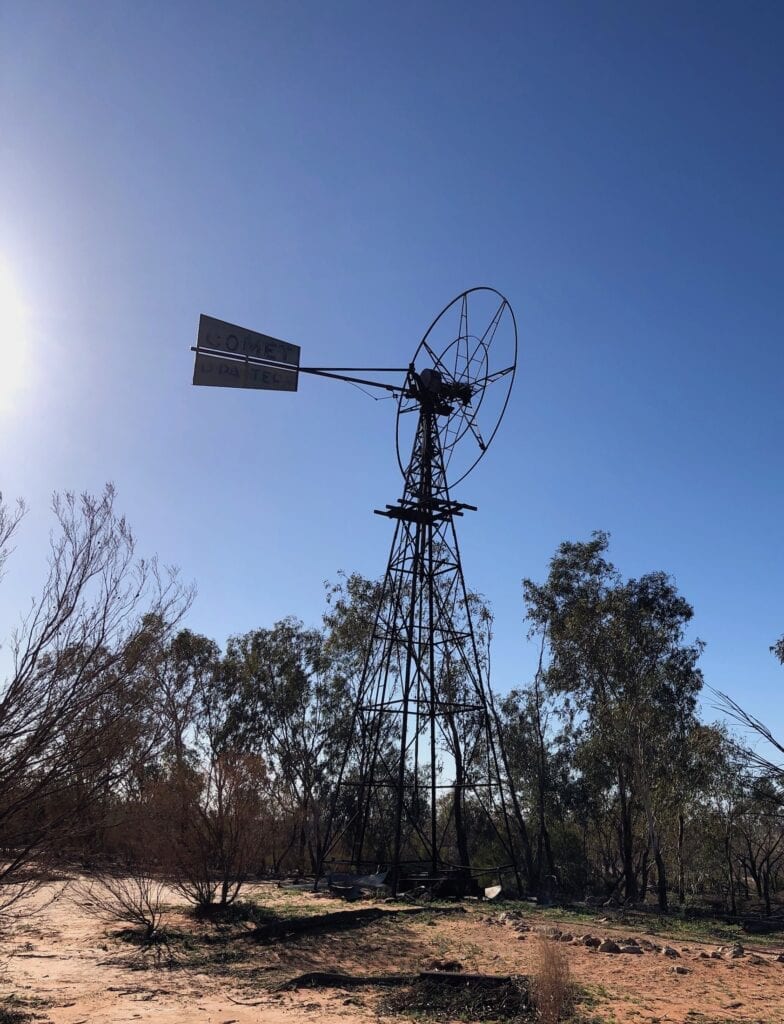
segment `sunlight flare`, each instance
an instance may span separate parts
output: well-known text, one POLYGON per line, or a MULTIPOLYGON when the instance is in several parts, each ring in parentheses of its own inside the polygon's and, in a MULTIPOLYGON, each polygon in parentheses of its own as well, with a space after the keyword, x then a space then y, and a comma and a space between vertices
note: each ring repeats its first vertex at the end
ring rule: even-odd
POLYGON ((0 357, 2 368, 0 375, 0 413, 8 412, 13 408, 25 382, 30 342, 30 312, 23 295, 7 261, 0 256, 0 357))

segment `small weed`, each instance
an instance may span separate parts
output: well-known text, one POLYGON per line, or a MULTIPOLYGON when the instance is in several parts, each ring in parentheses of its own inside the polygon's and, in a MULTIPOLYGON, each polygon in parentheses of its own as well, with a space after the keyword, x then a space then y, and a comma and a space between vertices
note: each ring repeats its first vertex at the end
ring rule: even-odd
MULTIPOLYGON (((601 984, 582 985, 579 990, 573 993, 574 1003, 570 1023, 575 1024, 615 1024, 616 1019, 613 1013, 601 1004, 611 999, 611 995, 607 988, 601 984), (609 1016, 604 1015, 609 1012, 609 1016)), ((654 1024, 650 1020, 648 1024, 654 1024)))

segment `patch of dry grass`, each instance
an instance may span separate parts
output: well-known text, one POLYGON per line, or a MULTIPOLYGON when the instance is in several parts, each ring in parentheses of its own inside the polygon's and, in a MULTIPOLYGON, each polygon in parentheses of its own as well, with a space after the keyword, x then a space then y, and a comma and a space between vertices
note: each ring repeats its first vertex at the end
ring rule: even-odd
POLYGON ((570 979, 569 963, 562 949, 555 943, 540 935, 537 940, 535 968, 532 980, 532 999, 542 1024, 557 1024, 570 1016, 574 1000, 574 988, 570 979))
POLYGON ((473 984, 467 979, 465 984, 445 985, 436 983, 433 978, 420 978, 413 983, 382 998, 379 1007, 382 1013, 398 1014, 423 1020, 480 1022, 485 1021, 530 1021, 528 993, 522 980, 510 979, 492 987, 473 984))

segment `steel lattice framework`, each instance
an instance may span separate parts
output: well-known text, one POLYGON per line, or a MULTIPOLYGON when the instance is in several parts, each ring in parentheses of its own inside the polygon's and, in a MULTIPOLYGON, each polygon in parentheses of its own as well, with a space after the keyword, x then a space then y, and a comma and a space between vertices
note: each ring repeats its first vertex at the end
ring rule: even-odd
MULTIPOLYGON (((491 833, 521 887, 512 828, 520 813, 511 786, 491 694, 485 680, 485 658, 474 621, 479 602, 467 592, 454 520, 474 508, 451 499, 446 467, 457 441, 469 432, 482 437, 465 411, 477 394, 477 356, 467 351, 459 360, 463 376, 430 351, 431 368, 419 372, 411 368, 400 411, 418 414, 413 446, 404 471, 404 492, 399 502, 378 513, 395 521, 394 536, 353 714, 352 730, 339 771, 336 794, 324 842, 323 862, 335 857, 360 874, 373 866, 387 866, 393 892, 411 882, 457 879, 464 890, 473 871, 470 832, 491 833)), ((463 296, 458 337, 468 344, 467 299, 463 296)), ((481 366, 486 368, 487 334, 471 341, 472 348, 482 350, 481 366)), ((502 299, 490 332, 507 307, 502 299)))

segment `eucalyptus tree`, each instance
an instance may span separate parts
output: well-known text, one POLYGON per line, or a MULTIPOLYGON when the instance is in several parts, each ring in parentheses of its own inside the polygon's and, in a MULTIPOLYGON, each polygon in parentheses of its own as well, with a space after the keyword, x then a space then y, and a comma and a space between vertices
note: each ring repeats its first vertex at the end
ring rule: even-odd
POLYGON ((124 834, 137 869, 153 870, 161 868, 170 874, 176 887, 194 904, 203 907, 235 901, 249 874, 258 870, 267 852, 269 828, 264 796, 269 782, 264 758, 236 742, 231 730, 235 711, 226 677, 226 665, 217 643, 206 637, 183 629, 168 642, 150 650, 148 659, 153 698, 161 738, 158 762, 125 807, 129 827, 124 834))
POLYGON ((546 677, 549 690, 569 697, 580 717, 579 728, 582 745, 611 772, 614 796, 617 801, 617 832, 624 897, 632 901, 639 897, 640 839, 635 833, 635 818, 641 816, 645 824, 645 841, 656 863, 659 906, 667 909, 667 876, 663 852, 661 818, 672 798, 671 772, 685 738, 695 722, 696 701, 703 679, 697 664, 703 645, 686 641, 685 633, 694 611, 665 573, 655 572, 625 581, 607 557, 609 536, 597 531, 588 542, 563 542, 551 561, 547 579, 542 585, 526 579, 523 585, 527 616, 532 629, 545 634, 549 658, 546 677))
POLYGON ((768 777, 755 778, 747 776, 737 815, 737 857, 745 878, 751 877, 758 898, 763 902, 766 914, 771 915, 772 899, 778 886, 778 878, 784 859, 784 793, 775 779, 768 777))
POLYGON ((562 888, 574 883, 573 871, 562 862, 557 865, 551 833, 554 822, 562 827, 566 820, 569 795, 574 789, 571 773, 571 752, 569 748, 570 714, 562 699, 549 691, 543 666, 544 640, 542 636, 538 669, 528 687, 512 690, 501 702, 500 713, 509 773, 518 796, 518 806, 528 811, 531 836, 527 844, 532 848, 528 867, 529 883, 536 894, 547 897, 554 888, 562 888))
POLYGON ((673 815, 672 828, 676 859, 678 902, 684 906, 687 896, 687 882, 693 887, 698 883, 699 872, 720 872, 725 860, 724 843, 713 845, 708 821, 713 812, 722 823, 727 821, 727 806, 718 804, 712 799, 717 792, 726 794, 728 785, 734 774, 726 730, 715 724, 695 724, 684 732, 675 750, 670 777, 670 792, 673 815))
POLYGON ((289 616, 269 628, 257 629, 229 639, 224 664, 224 684, 229 713, 226 725, 226 737, 235 747, 259 754, 265 760, 271 792, 278 804, 278 810, 291 822, 291 846, 295 848, 297 868, 305 869, 307 852, 311 869, 316 869, 324 805, 345 730, 344 723, 349 705, 346 677, 333 670, 322 630, 307 628, 299 620, 289 616))

